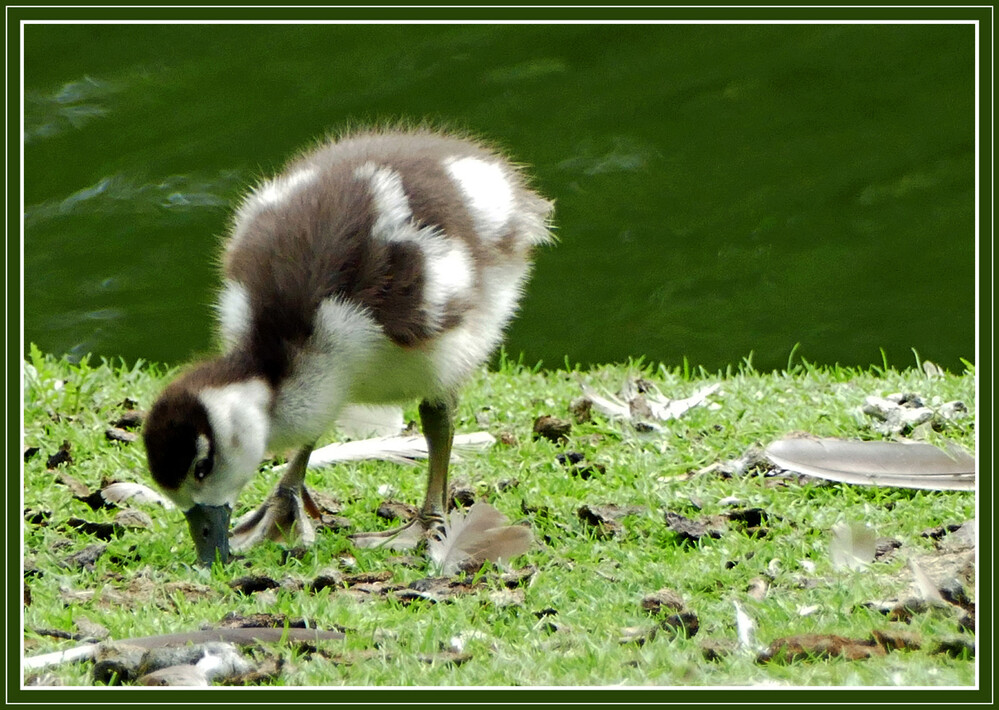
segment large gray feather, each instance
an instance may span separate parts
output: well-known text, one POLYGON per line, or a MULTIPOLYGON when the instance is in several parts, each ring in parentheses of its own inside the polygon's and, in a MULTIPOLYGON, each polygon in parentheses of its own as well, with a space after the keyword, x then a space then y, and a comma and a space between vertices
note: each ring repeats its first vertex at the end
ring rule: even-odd
POLYGON ((908 443, 877 441, 853 441, 837 439, 787 438, 772 443, 765 449, 765 455, 778 467, 803 474, 840 482, 865 485, 887 486, 935 490, 975 490, 976 463, 974 457, 964 449, 953 444, 944 449, 924 443, 908 443))

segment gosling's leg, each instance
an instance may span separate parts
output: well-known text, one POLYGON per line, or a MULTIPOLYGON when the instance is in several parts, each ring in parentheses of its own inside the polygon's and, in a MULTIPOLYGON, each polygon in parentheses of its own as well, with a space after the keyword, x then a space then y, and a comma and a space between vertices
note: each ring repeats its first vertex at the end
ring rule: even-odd
POLYGON ((315 540, 315 529, 309 517, 320 519, 320 512, 304 485, 308 461, 314 445, 310 444, 297 452, 275 489, 261 507, 238 520, 230 535, 230 547, 235 550, 243 550, 264 539, 291 541, 297 533, 304 545, 311 545, 315 540))
POLYGON ((447 508, 448 470, 454 433, 453 414, 457 403, 454 397, 436 401, 425 400, 418 406, 424 435, 428 449, 428 483, 424 503, 417 518, 398 528, 382 532, 362 533, 352 536, 352 540, 357 546, 366 548, 383 546, 393 549, 411 549, 425 539, 428 533, 441 529, 447 508))
POLYGON ((424 434, 428 448, 428 485, 424 504, 420 513, 420 519, 428 529, 442 527, 447 507, 448 479, 448 471, 454 435, 453 415, 455 407, 453 398, 437 402, 430 402, 425 400, 420 404, 419 411, 424 434))

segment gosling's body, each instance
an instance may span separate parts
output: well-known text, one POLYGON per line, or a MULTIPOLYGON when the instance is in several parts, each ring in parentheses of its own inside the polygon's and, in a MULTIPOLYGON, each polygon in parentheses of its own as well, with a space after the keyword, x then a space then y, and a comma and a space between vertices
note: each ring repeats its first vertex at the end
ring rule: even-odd
MULTIPOLYGON (((219 329, 225 352, 217 359, 200 364, 169 385, 151 411, 145 434, 152 476, 175 501, 188 515, 203 560, 223 547, 217 528, 229 510, 267 451, 299 450, 294 463, 282 483, 285 490, 300 491, 309 452, 347 404, 418 400, 431 455, 426 516, 440 515, 453 427, 449 418, 461 385, 495 348, 515 309, 529 270, 531 248, 547 241, 550 204, 528 189, 520 172, 500 156, 473 142, 425 131, 364 133, 326 144, 294 160, 281 175, 258 186, 239 207, 223 256, 224 282, 218 302, 219 329), (206 510, 211 510, 214 543, 197 540, 206 510)), ((245 545, 289 523, 266 507, 236 531, 245 545)), ((302 512, 309 502, 305 493, 304 502, 291 498, 292 517, 303 528, 302 512)))

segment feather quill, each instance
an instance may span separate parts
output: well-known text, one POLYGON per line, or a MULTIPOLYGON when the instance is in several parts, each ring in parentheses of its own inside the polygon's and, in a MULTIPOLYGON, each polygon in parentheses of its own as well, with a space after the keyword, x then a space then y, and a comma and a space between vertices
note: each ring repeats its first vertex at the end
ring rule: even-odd
MULTIPOLYGON (((329 630, 290 628, 260 628, 240 627, 238 628, 223 628, 119 639, 116 643, 148 649, 172 647, 212 642, 217 641, 242 645, 253 645, 259 643, 315 642, 321 640, 342 640, 344 636, 343 632, 329 630)), ((66 663, 93 659, 99 645, 90 643, 60 651, 23 658, 23 670, 36 670, 66 663)))
POLYGON ((580 383, 584 396, 590 400, 598 411, 611 418, 628 419, 631 417, 631 411, 628 404, 613 395, 603 396, 594 389, 584 383, 580 383))
POLYGON ((476 565, 489 561, 500 563, 527 551, 533 539, 530 530, 522 526, 508 524, 508 519, 499 511, 487 503, 477 502, 465 514, 456 509, 445 517, 443 536, 428 539, 428 553, 439 576, 451 576, 458 572, 462 567, 476 565))
POLYGON ((975 490, 975 457, 955 444, 943 449, 924 443, 908 443, 877 441, 851 441, 836 439, 786 438, 772 443, 764 451, 768 459, 781 468, 807 475, 845 483, 937 490, 975 490))

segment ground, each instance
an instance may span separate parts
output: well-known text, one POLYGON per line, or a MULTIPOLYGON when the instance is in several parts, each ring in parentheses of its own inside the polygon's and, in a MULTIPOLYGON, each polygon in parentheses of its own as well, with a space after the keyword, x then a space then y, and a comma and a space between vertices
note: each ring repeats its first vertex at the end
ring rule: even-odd
MULTIPOLYGON (((322 493, 327 516, 311 549, 265 542, 224 568, 198 569, 183 515, 145 502, 107 506, 97 492, 111 481, 150 482, 137 436, 141 414, 171 374, 165 367, 99 362, 74 365, 34 352, 26 361, 24 425, 24 655, 29 657, 83 643, 228 626, 271 625, 344 631, 343 640, 240 646, 248 666, 215 684, 395 686, 971 686, 975 684, 974 567, 960 566, 973 548, 974 491, 935 491, 836 483, 776 469, 760 453, 768 443, 793 433, 858 440, 916 439, 974 447, 975 379, 972 369, 953 375, 919 363, 905 371, 795 365, 785 372, 757 373, 748 362, 720 374, 632 364, 571 371, 524 367, 507 359, 469 384, 459 406, 458 433, 487 431, 497 439, 487 450, 467 453, 451 468, 455 503, 486 501, 533 532, 532 549, 503 567, 492 566, 438 580, 425 554, 354 549, 347 533, 389 527, 423 498, 424 469, 382 461, 350 463, 309 472, 312 489, 322 493), (867 397, 911 393, 934 415, 922 424, 885 429, 885 422, 863 411, 867 397), (675 420, 655 419, 657 396, 676 400, 710 392, 675 420), (583 390, 624 403, 626 417, 615 417, 582 398, 583 390), (913 582, 923 568, 938 589, 957 579, 943 601, 913 582), (873 558, 861 549, 865 536, 878 545, 873 558)), ((78 662, 26 673, 28 685, 87 685, 134 682, 139 669, 120 664, 78 662)), ((239 499, 243 511, 259 505, 277 478, 265 468, 239 499)), ((410 403, 405 418, 416 419, 416 403, 410 403)))

